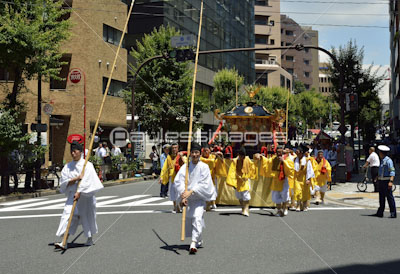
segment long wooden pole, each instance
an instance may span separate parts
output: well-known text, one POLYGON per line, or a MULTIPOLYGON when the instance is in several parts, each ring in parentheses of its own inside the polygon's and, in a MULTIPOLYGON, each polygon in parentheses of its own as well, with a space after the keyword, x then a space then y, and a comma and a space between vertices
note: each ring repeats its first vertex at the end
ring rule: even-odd
POLYGON ((286 138, 285 136, 286 140, 286 144, 288 141, 288 126, 289 128, 288 122, 289 106, 290 93, 290 89, 288 89, 287 103, 286 108, 286 138))
MULTIPOLYGON (((195 64, 193 81, 192 88, 192 94, 190 114, 189 131, 187 151, 188 151, 188 160, 186 164, 185 186, 185 190, 186 192, 188 187, 189 167, 189 155, 191 148, 192 134, 193 118, 194 108, 195 90, 197 73, 198 61, 199 51, 200 47, 201 33, 202 24, 203 10, 203 0, 201 1, 200 16, 199 29, 198 33, 197 46, 195 58, 195 64)), ((183 209, 182 213, 181 236, 181 241, 184 241, 185 237, 185 224, 187 207, 185 206, 183 209)))
POLYGON ((238 85, 237 76, 236 74, 235 81, 235 85, 236 99, 236 106, 238 106, 238 85))
MULTIPOLYGON (((124 28, 114 60, 110 74, 105 91, 103 97, 96 122, 91 137, 88 151, 89 151, 88 155, 86 155, 85 162, 81 174, 83 178, 86 165, 89 159, 90 152, 92 150, 94 139, 102 113, 107 96, 115 67, 119 53, 125 34, 127 30, 128 23, 131 15, 135 0, 132 0, 131 4, 125 24, 124 28)), ((74 200, 71 213, 68 221, 68 225, 64 235, 62 244, 65 248, 67 241, 68 235, 72 220, 74 212, 77 202, 77 200, 74 200)), ((81 181, 79 181, 77 185, 77 190, 79 186, 81 181)))

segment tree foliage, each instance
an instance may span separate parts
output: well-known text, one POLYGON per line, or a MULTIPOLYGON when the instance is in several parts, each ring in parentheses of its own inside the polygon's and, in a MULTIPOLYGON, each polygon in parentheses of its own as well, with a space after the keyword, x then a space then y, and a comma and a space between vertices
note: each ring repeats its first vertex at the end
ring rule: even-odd
POLYGON ((239 93, 239 91, 244 82, 244 77, 240 76, 236 69, 230 69, 224 68, 216 73, 214 77, 214 90, 213 95, 215 99, 215 108, 220 109, 223 113, 231 109, 235 106, 236 100, 236 87, 239 93))
MULTIPOLYGON (((153 61, 144 67, 139 73, 135 91, 135 102, 136 110, 142 129, 149 133, 157 132, 162 128, 166 133, 166 130, 176 131, 188 129, 191 102, 193 71, 190 66, 190 62, 177 62, 173 58, 168 59, 164 58, 153 61)), ((129 72, 134 75, 139 65, 149 58, 166 52, 173 49, 170 45, 171 37, 180 35, 180 32, 174 28, 161 26, 159 29, 155 29, 149 34, 145 34, 141 41, 138 41, 136 48, 132 49, 131 56, 136 60, 136 64, 131 64, 132 70, 129 72)), ((200 98, 195 99, 194 113, 195 119, 199 119, 202 113, 208 111, 209 108, 205 101, 200 98)), ((131 106, 131 90, 127 90, 124 94, 125 102, 131 106)))
MULTIPOLYGON (((363 47, 359 48, 356 43, 350 40, 345 46, 341 46, 337 49, 333 48, 332 53, 338 60, 343 70, 346 92, 353 92, 358 94, 358 112, 350 112, 346 114, 346 121, 351 124, 353 128, 359 117, 360 128, 362 129, 364 140, 369 141, 375 139, 375 128, 381 120, 381 102, 379 96, 379 91, 382 86, 382 81, 385 77, 377 74, 377 72, 372 73, 372 65, 365 69, 362 67, 364 56, 364 51, 363 47)), ((334 99, 340 104, 339 89, 339 72, 331 62, 329 66, 332 77, 332 82, 334 86, 334 99)))
POLYGON ((25 87, 25 81, 31 79, 39 74, 43 75, 46 80, 50 77, 57 78, 62 64, 60 61, 62 54, 60 50, 61 45, 69 36, 69 29, 71 25, 68 20, 61 20, 62 16, 69 12, 61 7, 64 1, 44 0, 31 0, 27 1, 17 0, 0 3, 0 67, 5 69, 13 76, 14 80, 12 90, 8 92, 6 101, 2 104, 12 109, 19 106, 21 102, 18 100, 18 96, 25 87))

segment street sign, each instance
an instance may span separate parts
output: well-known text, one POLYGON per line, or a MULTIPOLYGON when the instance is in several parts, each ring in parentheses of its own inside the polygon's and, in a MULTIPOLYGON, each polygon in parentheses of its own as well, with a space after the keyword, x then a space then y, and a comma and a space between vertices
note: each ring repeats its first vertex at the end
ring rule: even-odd
POLYGON ((76 134, 71 134, 73 135, 69 135, 67 139, 67 141, 71 144, 75 141, 81 144, 84 142, 84 137, 82 135, 76 134))
POLYGON ((189 35, 175 36, 171 38, 171 46, 175 48, 182 47, 195 46, 195 36, 191 34, 189 35))
POLYGON ((49 104, 45 104, 43 108, 44 113, 48 115, 51 115, 53 111, 53 107, 49 104))
POLYGON ((69 76, 70 81, 75 84, 79 83, 82 77, 82 75, 80 71, 81 70, 75 69, 74 69, 70 71, 69 76))
POLYGON ((47 124, 36 124, 32 123, 31 126, 31 131, 40 132, 47 132, 47 124))

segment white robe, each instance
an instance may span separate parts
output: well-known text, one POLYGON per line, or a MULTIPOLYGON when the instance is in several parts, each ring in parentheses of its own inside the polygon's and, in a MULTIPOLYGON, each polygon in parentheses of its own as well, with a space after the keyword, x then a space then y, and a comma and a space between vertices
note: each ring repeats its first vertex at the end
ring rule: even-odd
MULTIPOLYGON (((194 194, 188 198, 188 205, 185 225, 186 237, 191 237, 193 242, 198 242, 202 240, 202 231, 205 226, 203 217, 205 205, 207 201, 212 201, 216 200, 217 194, 212 179, 208 165, 199 161, 196 165, 190 162, 189 169, 188 190, 193 190, 194 194)), ((174 184, 176 189, 176 193, 175 197, 170 197, 179 202, 180 202, 180 196, 185 190, 185 185, 186 163, 180 169, 175 178, 174 184)))
MULTIPOLYGON (((98 232, 96 220, 96 202, 95 193, 104 187, 103 186, 97 175, 92 163, 88 162, 85 169, 85 173, 79 186, 78 190, 81 194, 80 198, 77 203, 70 227, 69 234, 74 235, 79 224, 81 224, 86 237, 90 237, 98 232)), ((72 210, 74 195, 77 190, 77 183, 71 186, 68 186, 68 182, 72 179, 80 175, 85 161, 83 158, 78 161, 73 161, 65 165, 61 173, 60 188, 60 192, 65 194, 67 197, 60 223, 56 235, 60 238, 64 233, 68 225, 68 221, 72 210)))

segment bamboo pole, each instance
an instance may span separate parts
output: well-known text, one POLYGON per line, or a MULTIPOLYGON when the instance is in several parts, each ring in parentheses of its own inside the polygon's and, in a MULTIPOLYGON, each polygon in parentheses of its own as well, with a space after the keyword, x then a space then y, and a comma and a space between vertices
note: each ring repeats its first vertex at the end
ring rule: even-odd
MULTIPOLYGON (((185 190, 186 192, 188 187, 189 167, 189 155, 191 148, 192 135, 193 117, 194 109, 195 89, 197 73, 198 59, 200 47, 201 30, 202 26, 203 8, 203 0, 201 2, 200 14, 199 29, 198 33, 197 46, 195 58, 195 65, 193 81, 192 88, 192 94, 190 114, 189 131, 187 151, 188 151, 188 160, 186 163, 185 186, 185 190)), ((184 241, 185 237, 185 224, 187 207, 186 205, 183 209, 182 213, 181 236, 181 241, 184 241)))
POLYGON ((288 141, 288 121, 289 105, 290 93, 290 89, 288 89, 287 103, 286 108, 286 144, 288 141))
POLYGON ((238 106, 238 85, 237 76, 236 74, 235 81, 235 85, 236 99, 236 106, 238 106))
MULTIPOLYGON (((127 28, 129 20, 131 15, 135 0, 132 0, 131 4, 125 24, 124 28, 118 47, 114 60, 106 88, 99 111, 97 119, 91 137, 88 152, 89 150, 89 155, 92 149, 94 141, 95 134, 97 130, 99 122, 104 106, 107 96, 111 82, 113 73, 114 71, 117 60, 127 28)), ((64 248, 67 243, 67 239, 73 216, 74 212, 77 202, 77 200, 74 200, 71 213, 68 221, 68 225, 64 235, 62 244, 64 248)), ((82 177, 83 177, 86 166, 89 159, 88 155, 86 155, 85 162, 81 173, 82 177)), ((81 181, 79 181, 77 185, 77 189, 78 189, 81 181)))

